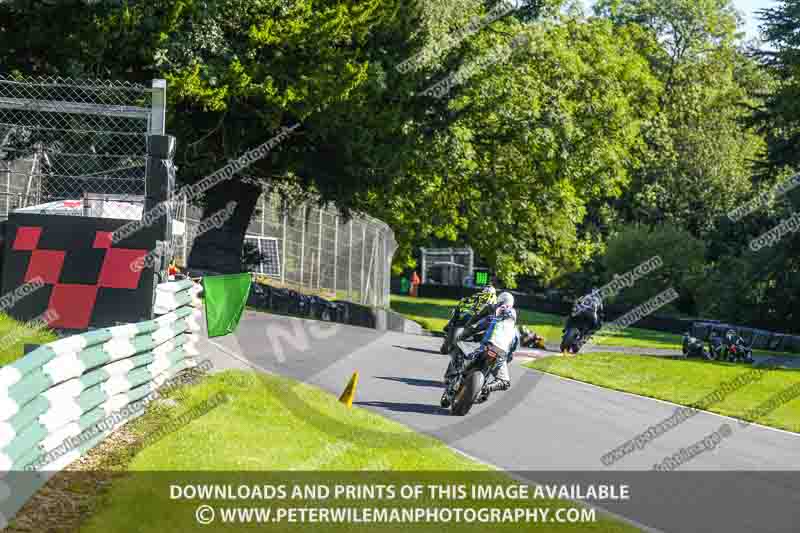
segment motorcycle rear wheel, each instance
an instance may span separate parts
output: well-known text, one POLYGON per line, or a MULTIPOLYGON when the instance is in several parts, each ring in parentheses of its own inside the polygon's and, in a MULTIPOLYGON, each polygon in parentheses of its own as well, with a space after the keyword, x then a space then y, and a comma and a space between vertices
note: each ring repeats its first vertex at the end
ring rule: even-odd
POLYGON ((568 352, 573 353, 577 353, 579 350, 578 344, 578 340, 580 336, 580 331, 576 328, 570 328, 565 334, 562 340, 560 348, 562 353, 568 352))

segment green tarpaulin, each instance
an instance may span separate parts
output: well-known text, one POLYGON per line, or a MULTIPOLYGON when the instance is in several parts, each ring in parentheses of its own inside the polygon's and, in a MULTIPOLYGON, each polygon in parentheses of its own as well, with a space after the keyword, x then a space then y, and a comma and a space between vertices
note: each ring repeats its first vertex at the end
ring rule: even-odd
POLYGON ((248 273, 238 274, 202 277, 202 282, 204 293, 205 310, 208 334, 208 338, 228 335, 236 330, 248 298, 252 276, 248 273))

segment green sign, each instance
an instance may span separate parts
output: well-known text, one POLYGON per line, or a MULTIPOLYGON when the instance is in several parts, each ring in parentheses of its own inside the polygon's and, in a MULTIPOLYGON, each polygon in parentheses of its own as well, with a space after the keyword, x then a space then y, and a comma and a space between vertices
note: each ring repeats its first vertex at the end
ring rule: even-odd
POLYGON ((489 284, 489 273, 485 271, 476 271, 474 275, 474 284, 477 286, 485 286, 489 284))

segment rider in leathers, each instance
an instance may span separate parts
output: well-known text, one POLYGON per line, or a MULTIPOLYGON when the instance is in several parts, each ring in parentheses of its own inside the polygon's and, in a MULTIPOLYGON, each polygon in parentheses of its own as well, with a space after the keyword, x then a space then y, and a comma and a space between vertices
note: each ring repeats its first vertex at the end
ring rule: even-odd
POLYGON ((507 292, 501 294, 498 298, 498 303, 493 307, 492 312, 480 319, 474 326, 474 330, 486 329, 486 333, 482 339, 480 347, 471 353, 465 356, 463 361, 459 356, 454 362, 452 371, 448 373, 447 388, 441 399, 442 407, 448 407, 450 403, 449 397, 453 394, 454 378, 463 371, 466 362, 471 361, 490 345, 502 356, 496 363, 492 372, 496 379, 486 387, 480 401, 484 401, 492 391, 507 391, 511 385, 511 381, 508 364, 513 358, 513 354, 519 345, 519 338, 516 326, 517 315, 513 307, 514 303, 513 295, 507 292))

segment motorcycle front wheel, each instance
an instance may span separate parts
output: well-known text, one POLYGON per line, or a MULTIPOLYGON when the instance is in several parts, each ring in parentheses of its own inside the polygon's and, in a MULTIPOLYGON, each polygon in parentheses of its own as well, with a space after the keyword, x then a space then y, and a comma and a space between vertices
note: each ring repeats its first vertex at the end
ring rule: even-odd
POLYGON ((458 390, 455 395, 452 405, 452 413, 457 416, 463 416, 468 413, 483 388, 484 382, 484 374, 478 370, 474 370, 465 375, 458 390))

